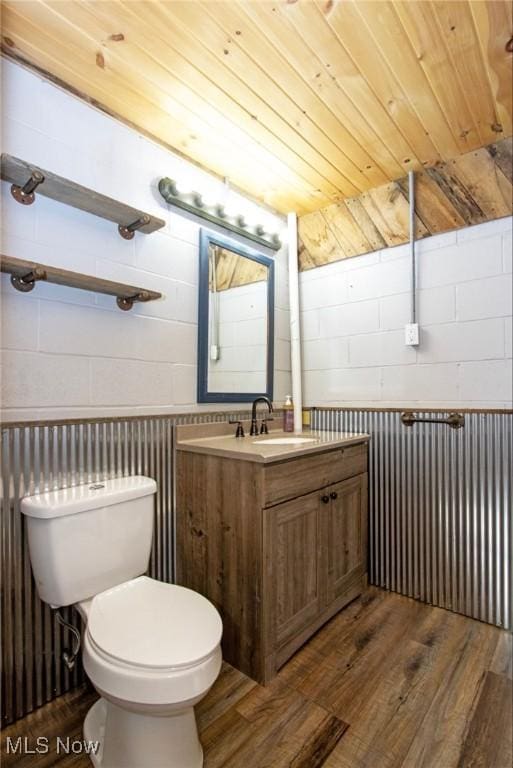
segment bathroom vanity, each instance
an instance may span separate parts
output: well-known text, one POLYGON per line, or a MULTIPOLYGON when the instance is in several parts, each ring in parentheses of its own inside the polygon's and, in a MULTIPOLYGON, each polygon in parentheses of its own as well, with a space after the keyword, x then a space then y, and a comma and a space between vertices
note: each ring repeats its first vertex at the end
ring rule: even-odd
POLYGON ((367 468, 368 436, 314 432, 304 433, 304 442, 283 442, 295 437, 276 430, 267 436, 234 438, 234 426, 224 424, 179 427, 177 445, 177 582, 207 596, 220 611, 223 621, 223 658, 261 684, 271 680, 279 668, 320 626, 363 591, 367 578, 367 468))

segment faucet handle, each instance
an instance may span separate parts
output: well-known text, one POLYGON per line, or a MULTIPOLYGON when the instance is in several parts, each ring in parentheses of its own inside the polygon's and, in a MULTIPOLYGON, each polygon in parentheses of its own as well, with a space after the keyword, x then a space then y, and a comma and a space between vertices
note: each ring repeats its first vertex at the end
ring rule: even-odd
POLYGON ((275 419, 272 417, 263 417, 260 430, 260 434, 268 434, 267 422, 269 421, 273 421, 275 419))
POLYGON ((237 438, 246 436, 245 435, 242 421, 238 420, 229 420, 229 424, 236 424, 237 426, 235 437, 237 438))

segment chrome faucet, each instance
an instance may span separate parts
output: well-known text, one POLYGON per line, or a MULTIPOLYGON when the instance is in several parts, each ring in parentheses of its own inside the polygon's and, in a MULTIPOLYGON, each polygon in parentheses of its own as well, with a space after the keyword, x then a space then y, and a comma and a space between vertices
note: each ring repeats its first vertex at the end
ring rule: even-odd
MULTIPOLYGON (((272 403, 268 397, 264 396, 259 396, 253 401, 252 408, 252 415, 250 433, 251 436, 258 435, 258 430, 256 412, 257 403, 261 402, 265 403, 268 407, 269 413, 273 413, 273 407, 272 403)), ((261 432, 266 434, 267 430, 267 427, 264 428, 265 420, 264 421, 261 432)))

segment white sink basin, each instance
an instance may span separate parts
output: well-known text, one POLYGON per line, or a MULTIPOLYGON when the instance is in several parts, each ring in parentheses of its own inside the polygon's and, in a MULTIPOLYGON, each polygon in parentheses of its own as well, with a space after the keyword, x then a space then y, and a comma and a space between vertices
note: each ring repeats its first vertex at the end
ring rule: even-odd
POLYGON ((275 438, 261 439, 253 442, 254 444, 277 445, 300 445, 315 442, 318 440, 315 438, 297 437, 285 437, 283 438, 275 438))

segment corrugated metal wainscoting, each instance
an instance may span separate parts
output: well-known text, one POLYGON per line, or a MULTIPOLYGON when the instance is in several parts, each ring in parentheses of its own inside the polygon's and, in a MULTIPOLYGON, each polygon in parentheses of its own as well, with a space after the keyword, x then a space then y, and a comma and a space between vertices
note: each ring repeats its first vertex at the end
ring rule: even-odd
MULTIPOLYGON (((325 430, 367 432, 371 434, 369 479, 370 499, 369 543, 370 547, 370 579, 373 584, 508 629, 513 628, 512 605, 513 566, 512 499, 512 413, 465 413, 465 427, 456 431, 445 425, 421 423, 407 428, 400 421, 400 412, 318 408, 311 411, 312 426, 325 430)), ((448 413, 415 413, 420 417, 444 418, 448 413)))
MULTIPOLYGON (((370 454, 370 579, 376 585, 507 628, 512 628, 511 588, 513 576, 511 500, 512 414, 466 413, 464 429, 453 430, 446 426, 417 424, 412 428, 403 427, 398 412, 312 409, 313 427, 339 431, 366 431, 372 435, 370 454)), ((154 477, 158 484, 154 539, 150 575, 167 582, 173 579, 173 500, 174 496, 173 461, 176 424, 225 420, 226 414, 216 413, 36 426, 5 426, 2 431, 2 502, 1 529, 3 662, 2 667, 2 721, 6 725, 78 684, 84 678, 80 665, 70 674, 60 659, 69 639, 46 606, 39 602, 32 579, 19 501, 26 494, 136 473, 154 477)))
MULTIPOLYGON (((131 474, 143 474, 154 478, 159 484, 155 512, 155 530, 150 567, 150 574, 159 580, 171 581, 173 576, 173 493, 173 461, 175 426, 180 423, 193 423, 226 420, 226 413, 90 422, 73 424, 33 426, 3 426, 2 434, 1 576, 2 588, 1 615, 2 637, 1 713, 4 726, 78 684, 84 678, 80 664, 70 674, 61 660, 61 654, 71 638, 56 622, 51 610, 39 600, 33 583, 19 502, 24 495, 131 474)), ((63 611, 64 617, 71 617, 71 608, 63 611)))

